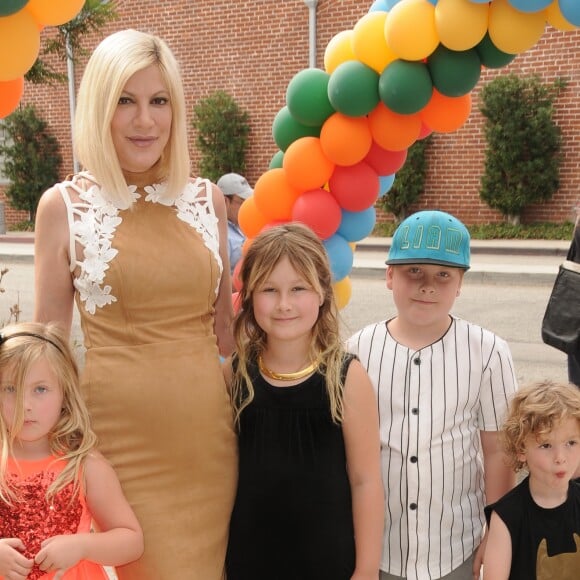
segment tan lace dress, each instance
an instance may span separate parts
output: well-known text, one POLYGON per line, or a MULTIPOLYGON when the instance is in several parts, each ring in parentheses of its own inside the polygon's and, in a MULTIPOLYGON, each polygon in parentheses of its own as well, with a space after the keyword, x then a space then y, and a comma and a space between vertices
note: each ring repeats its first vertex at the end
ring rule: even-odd
POLYGON ((214 212, 209 182, 199 179, 189 184, 171 206, 159 202, 160 185, 147 188, 145 195, 134 193, 135 201, 131 210, 120 210, 102 200, 99 186, 85 173, 59 186, 68 210, 71 244, 71 267, 86 349, 86 361, 81 381, 103 454, 113 463, 127 497, 142 524, 145 536, 145 554, 138 562, 116 569, 120 580, 210 580, 222 578, 229 520, 236 486, 237 458, 231 412, 222 376, 213 326, 214 306, 222 268, 218 250, 217 219, 214 212))

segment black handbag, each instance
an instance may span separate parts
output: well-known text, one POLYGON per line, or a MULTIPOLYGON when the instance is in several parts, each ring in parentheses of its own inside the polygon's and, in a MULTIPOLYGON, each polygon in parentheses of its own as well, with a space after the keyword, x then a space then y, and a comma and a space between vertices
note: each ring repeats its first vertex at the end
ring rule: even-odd
POLYGON ((568 354, 575 354, 580 353, 580 263, 565 260, 560 266, 543 319, 541 331, 543 342, 568 354))

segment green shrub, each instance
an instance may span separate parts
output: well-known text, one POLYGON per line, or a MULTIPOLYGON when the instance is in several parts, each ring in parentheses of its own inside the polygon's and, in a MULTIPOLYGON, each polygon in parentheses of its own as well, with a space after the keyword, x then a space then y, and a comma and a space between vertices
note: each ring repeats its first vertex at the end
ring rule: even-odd
POLYGON ((57 139, 50 133, 46 122, 37 116, 35 110, 31 105, 15 111, 5 119, 4 124, 6 135, 6 143, 0 146, 0 155, 4 156, 4 167, 3 172, 10 182, 5 193, 12 206, 16 209, 28 211, 30 221, 34 222, 38 200, 44 191, 58 181, 59 175, 59 169, 62 162, 57 139))
POLYGON ((199 102, 194 108, 194 118, 192 122, 197 134, 196 143, 201 153, 200 170, 201 175, 215 181, 222 175, 229 172, 245 173, 246 164, 245 157, 250 127, 248 121, 248 114, 239 107, 232 97, 223 91, 217 91, 199 102))
POLYGON ((523 209, 531 204, 549 200, 558 188, 561 138, 560 130, 553 120, 553 102, 564 85, 561 79, 548 86, 543 85, 537 76, 522 79, 512 74, 498 77, 482 88, 481 95, 481 112, 486 117, 484 129, 487 143, 485 155, 485 167, 480 196, 489 206, 500 211, 511 223, 518 224, 523 209))

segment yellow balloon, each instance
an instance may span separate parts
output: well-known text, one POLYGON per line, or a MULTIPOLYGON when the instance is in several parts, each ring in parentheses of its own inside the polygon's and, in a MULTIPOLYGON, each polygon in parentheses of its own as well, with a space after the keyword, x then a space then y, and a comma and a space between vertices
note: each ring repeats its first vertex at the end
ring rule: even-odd
POLYGON ((324 63, 325 71, 330 74, 341 64, 349 60, 356 60, 352 47, 352 43, 353 29, 340 32, 333 37, 329 42, 325 50, 324 59, 324 63))
POLYGON ((29 0, 24 9, 32 15, 36 22, 45 26, 58 26, 64 24, 76 16, 80 11, 84 4, 84 0, 29 0))
POLYGON ((545 15, 544 11, 532 13, 524 13, 512 7, 508 0, 495 0, 490 4, 489 15, 489 35, 494 45, 500 50, 509 54, 518 54, 526 51, 536 44, 543 34, 545 27, 545 15))
POLYGON ((23 76, 33 65, 38 55, 40 44, 39 30, 35 21, 30 14, 23 9, 11 15, 0 18, 0 81, 8 81, 23 76))
POLYGON ((387 43, 395 54, 401 59, 414 61, 426 58, 435 50, 439 43, 439 39, 435 24, 435 7, 427 0, 401 0, 389 11, 385 24, 385 34, 387 43))
POLYGON ((436 29, 441 43, 452 51, 464 51, 474 47, 482 40, 487 31, 488 24, 489 4, 474 3, 469 0, 438 0, 435 10, 435 17, 436 29))
POLYGON ((397 55, 391 50, 386 41, 385 34, 385 24, 387 17, 387 13, 382 11, 375 11, 367 14, 360 19, 353 28, 352 45, 353 51, 356 58, 380 74, 385 69, 387 65, 397 59, 397 55))
POLYGON ((549 5, 545 10, 546 18, 549 24, 555 28, 562 31, 571 31, 576 29, 577 27, 570 23, 562 14, 560 9, 558 0, 553 0, 552 4, 549 5))
POLYGON ((338 282, 334 283, 333 288, 335 299, 339 310, 343 309, 349 302, 352 294, 352 285, 349 277, 347 276, 338 282))

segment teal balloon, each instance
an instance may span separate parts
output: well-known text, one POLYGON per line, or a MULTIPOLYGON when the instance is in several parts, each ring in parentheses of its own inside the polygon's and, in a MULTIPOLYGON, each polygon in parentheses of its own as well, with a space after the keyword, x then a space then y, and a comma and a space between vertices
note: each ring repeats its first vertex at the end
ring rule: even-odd
POLYGON ((331 74, 328 86, 328 95, 330 102, 336 111, 348 116, 355 117, 365 116, 373 110, 380 101, 378 86, 379 76, 376 71, 356 59, 341 63, 331 74))
POLYGON ((323 70, 312 68, 300 71, 293 77, 288 85, 286 93, 286 104, 293 117, 300 123, 307 126, 321 126, 335 111, 328 98, 328 86, 330 75, 323 70))
POLYGON ((272 131, 273 137, 276 144, 281 151, 285 152, 289 145, 298 139, 303 137, 310 136, 319 137, 321 129, 321 127, 309 127, 301 124, 292 116, 287 106, 284 106, 277 114, 273 122, 272 131))
POLYGON ((280 150, 276 153, 275 153, 271 159, 269 166, 269 169, 282 168, 283 164, 284 152, 280 150))
POLYGON ((505 66, 511 62, 517 55, 504 52, 497 48, 493 43, 488 32, 475 48, 480 58, 482 65, 488 68, 495 69, 505 66))
POLYGON ((422 63, 402 60, 398 59, 389 64, 382 73, 379 80, 379 93, 381 101, 391 110, 400 114, 412 114, 416 113, 425 107, 431 98, 433 90, 433 85, 429 71, 426 65, 422 63))
POLYGON ((0 17, 8 16, 18 12, 27 4, 29 0, 0 0, 0 17))
POLYGON ((481 74, 481 61, 475 48, 463 51, 453 51, 440 44, 437 49, 427 58, 428 66, 434 86, 440 93, 449 97, 458 97, 467 94, 476 86, 481 74))

